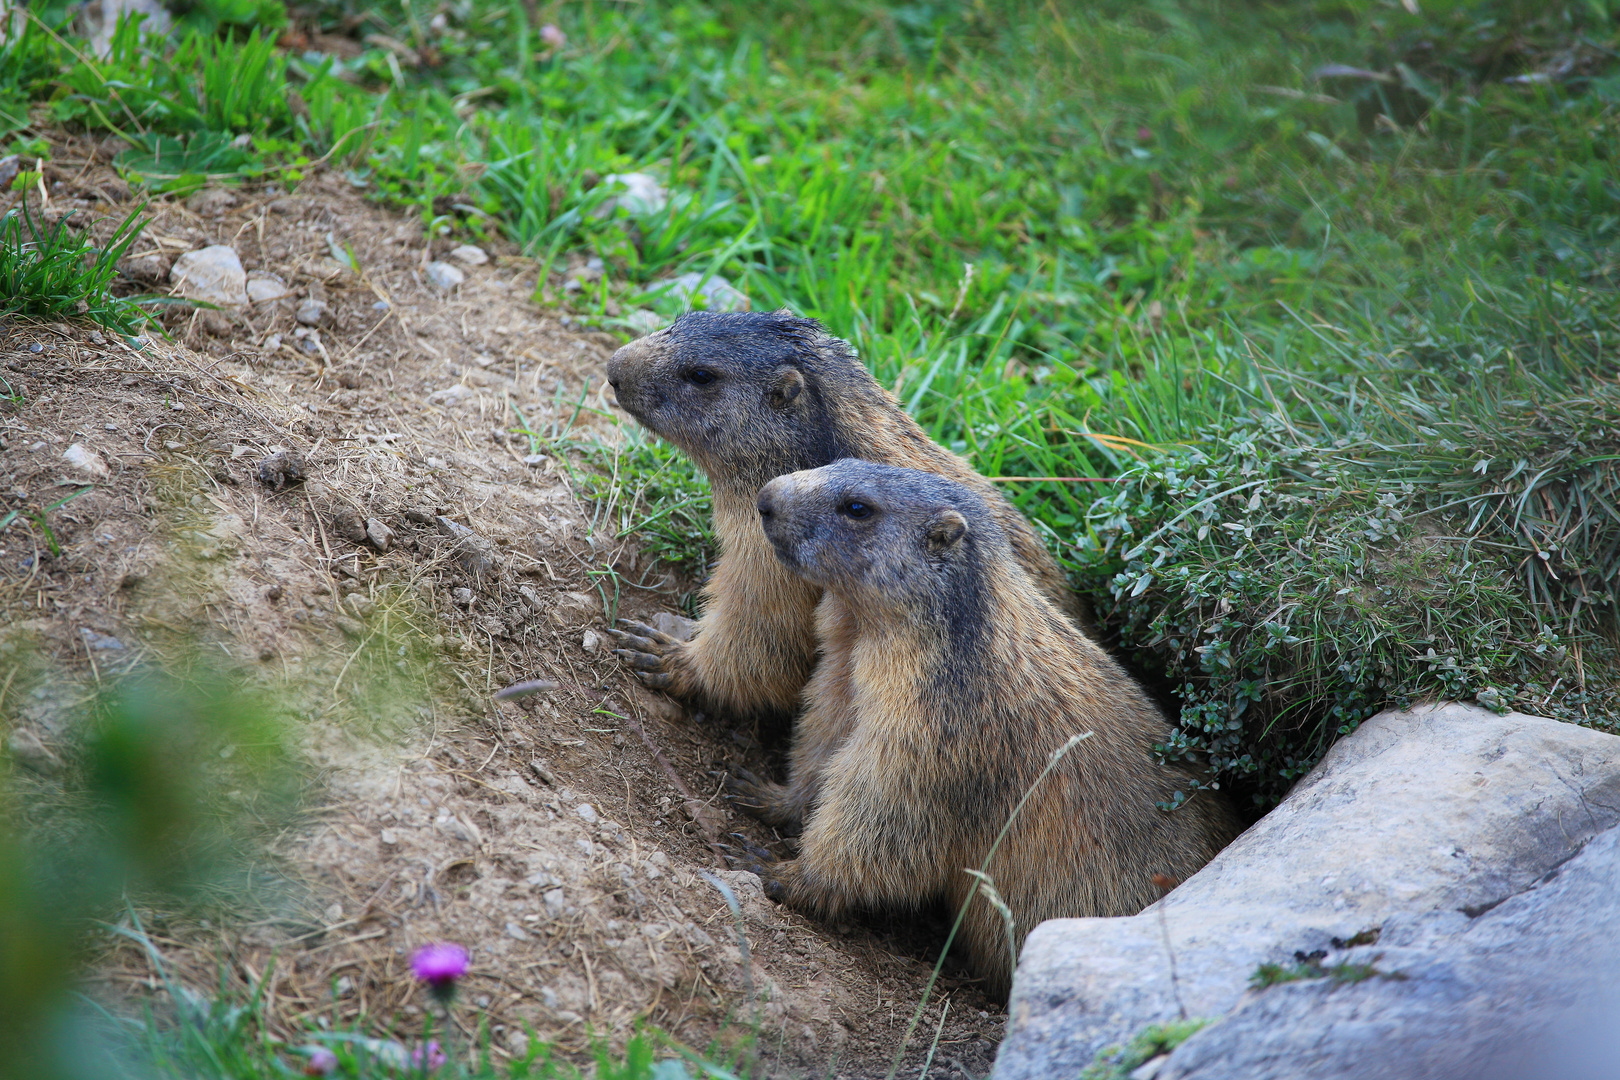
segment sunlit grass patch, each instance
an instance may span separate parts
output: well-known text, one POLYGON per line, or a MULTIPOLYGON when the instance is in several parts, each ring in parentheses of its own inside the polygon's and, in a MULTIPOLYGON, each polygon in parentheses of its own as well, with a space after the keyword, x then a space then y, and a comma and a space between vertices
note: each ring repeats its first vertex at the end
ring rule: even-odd
POLYGON ((143 206, 132 210, 104 243, 96 244, 88 227, 78 227, 69 213, 48 226, 41 222, 26 196, 0 219, 0 316, 13 314, 41 319, 87 318, 120 333, 132 336, 153 320, 136 300, 113 295, 111 288, 117 277, 117 264, 144 229, 143 206))

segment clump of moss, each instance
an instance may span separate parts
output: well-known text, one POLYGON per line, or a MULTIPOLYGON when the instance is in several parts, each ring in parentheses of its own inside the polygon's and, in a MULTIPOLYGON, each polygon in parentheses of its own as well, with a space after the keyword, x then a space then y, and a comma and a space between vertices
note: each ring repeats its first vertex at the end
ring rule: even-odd
POLYGON ((1194 1019, 1147 1026, 1123 1046, 1111 1046, 1099 1052, 1092 1063, 1080 1075, 1080 1080, 1125 1080, 1132 1072, 1151 1059, 1170 1053, 1195 1033, 1210 1023, 1210 1019, 1194 1019))
POLYGON ((1074 556, 1109 635, 1146 670, 1164 677, 1181 701, 1176 727, 1162 754, 1207 762, 1209 787, 1234 780, 1264 806, 1280 797, 1333 743, 1379 709, 1430 699, 1474 700, 1501 712, 1513 708, 1588 724, 1605 724, 1619 695, 1613 615, 1620 576, 1620 394, 1604 383, 1590 394, 1543 401, 1501 400, 1428 404, 1408 391, 1384 396, 1355 423, 1304 426, 1280 412, 1251 415, 1205 431, 1201 442, 1141 461, 1092 506, 1074 556))

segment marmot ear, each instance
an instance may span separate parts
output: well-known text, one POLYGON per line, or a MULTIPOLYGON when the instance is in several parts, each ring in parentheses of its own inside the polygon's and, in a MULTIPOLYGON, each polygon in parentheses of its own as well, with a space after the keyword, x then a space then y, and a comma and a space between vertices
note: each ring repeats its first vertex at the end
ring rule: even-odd
POLYGON ((794 366, 784 365, 777 370, 774 381, 767 395, 767 400, 772 408, 781 410, 793 403, 802 393, 805 382, 802 372, 794 366))
POLYGON ((929 521, 926 530, 926 537, 928 549, 931 554, 941 553, 958 543, 968 530, 968 522, 961 513, 953 509, 945 509, 936 513, 929 521))

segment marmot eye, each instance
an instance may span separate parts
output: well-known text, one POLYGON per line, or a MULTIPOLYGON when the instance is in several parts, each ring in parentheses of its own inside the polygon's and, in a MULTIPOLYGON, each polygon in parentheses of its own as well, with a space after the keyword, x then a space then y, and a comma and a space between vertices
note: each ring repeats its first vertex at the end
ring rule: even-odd
POLYGON ((849 518, 858 520, 866 518, 872 515, 872 506, 857 500, 848 500, 840 508, 840 512, 849 518))
POLYGON ((714 371, 704 368, 696 368, 687 372, 685 378, 690 382, 696 385, 707 385, 713 383, 718 377, 714 371))

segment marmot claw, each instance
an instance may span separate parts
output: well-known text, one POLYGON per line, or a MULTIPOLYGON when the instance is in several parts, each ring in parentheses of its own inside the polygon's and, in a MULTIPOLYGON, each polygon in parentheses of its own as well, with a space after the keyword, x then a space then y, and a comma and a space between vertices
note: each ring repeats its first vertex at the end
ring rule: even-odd
POLYGON ((618 643, 629 648, 656 655, 660 652, 660 645, 653 640, 620 630, 610 628, 605 631, 618 643))
POLYGON ((730 838, 738 842, 734 844, 722 843, 717 845, 723 852, 727 862, 733 869, 751 872, 760 876, 763 882, 771 882, 775 877, 770 868, 777 860, 774 854, 754 844, 741 834, 733 833, 730 838))
POLYGON ((630 649, 615 649, 613 654, 639 672, 661 672, 663 668, 663 657, 630 649))
MULTIPOLYGON (((643 623, 633 620, 620 618, 619 622, 633 634, 661 646, 669 646, 679 644, 676 639, 665 633, 643 623)), ((622 631, 611 631, 615 633, 622 633, 622 631)))

